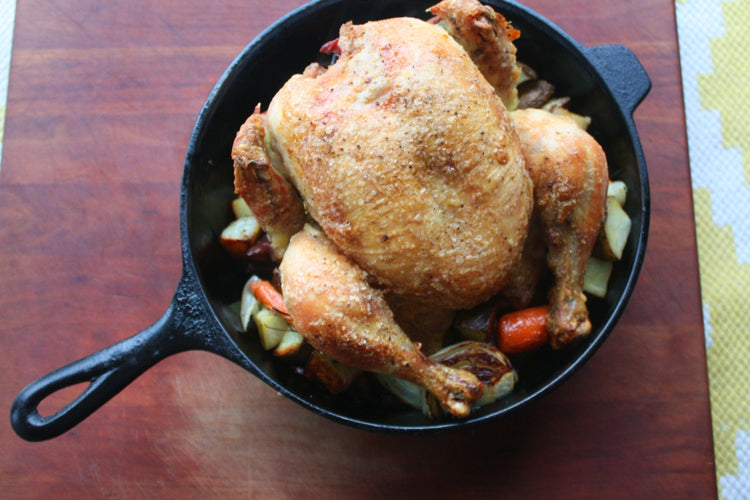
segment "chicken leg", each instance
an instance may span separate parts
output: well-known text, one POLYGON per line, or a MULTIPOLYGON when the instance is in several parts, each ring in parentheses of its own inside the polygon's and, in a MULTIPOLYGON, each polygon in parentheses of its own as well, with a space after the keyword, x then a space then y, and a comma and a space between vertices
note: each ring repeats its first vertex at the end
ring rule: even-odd
POLYGON ((550 309, 548 321, 553 347, 560 347, 589 334, 591 330, 585 296, 582 290, 586 262, 592 252, 605 212, 608 172, 605 153, 593 137, 579 127, 572 119, 536 109, 513 111, 512 117, 522 144, 522 152, 534 185, 534 209, 541 221, 547 246, 547 263, 554 276, 554 283, 549 295, 550 309))
POLYGON ((285 301, 296 328, 312 346, 344 364, 367 371, 393 375, 420 385, 435 396, 448 411, 457 417, 466 417, 483 391, 482 383, 470 372, 445 366, 431 360, 422 353, 419 345, 412 342, 396 323, 382 292, 368 285, 366 273, 338 250, 321 231, 308 227, 293 237, 281 263, 282 288, 285 301))

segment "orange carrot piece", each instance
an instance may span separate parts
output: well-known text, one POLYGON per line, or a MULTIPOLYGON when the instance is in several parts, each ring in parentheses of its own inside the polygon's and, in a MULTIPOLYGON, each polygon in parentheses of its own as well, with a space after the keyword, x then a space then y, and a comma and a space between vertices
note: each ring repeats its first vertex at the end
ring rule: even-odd
POLYGON ((254 280, 249 283, 248 287, 251 293, 265 306, 282 317, 290 323, 292 322, 291 317, 285 304, 282 295, 269 281, 263 280, 254 280))
POLYGON ((505 314, 498 319, 498 346, 503 353, 510 354, 525 352, 537 349, 549 342, 550 335, 547 326, 547 316, 549 309, 549 305, 544 305, 520 310, 505 314))

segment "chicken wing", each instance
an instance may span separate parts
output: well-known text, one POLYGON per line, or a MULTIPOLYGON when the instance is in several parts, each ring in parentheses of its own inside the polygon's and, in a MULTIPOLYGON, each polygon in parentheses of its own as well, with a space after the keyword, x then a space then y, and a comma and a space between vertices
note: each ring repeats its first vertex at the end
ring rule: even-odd
POLYGON ((497 94, 509 110, 516 109, 518 102, 517 84, 520 74, 520 68, 516 63, 516 48, 512 41, 520 35, 503 16, 476 0, 444 0, 427 10, 435 16, 439 26, 444 29, 462 46, 485 77, 494 88, 497 94))
POLYGON ((232 151, 234 166, 235 190, 248 204, 264 230, 268 234, 274 254, 275 260, 280 261, 292 235, 301 230, 305 222, 305 212, 302 202, 293 187, 272 164, 266 145, 265 115, 257 107, 255 112, 250 116, 237 132, 232 151))

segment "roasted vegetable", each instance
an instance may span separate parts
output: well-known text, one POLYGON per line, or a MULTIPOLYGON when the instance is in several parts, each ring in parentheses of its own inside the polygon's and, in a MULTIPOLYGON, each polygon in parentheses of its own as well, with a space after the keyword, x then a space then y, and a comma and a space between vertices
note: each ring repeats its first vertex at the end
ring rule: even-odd
POLYGON ((280 344, 283 337, 289 329, 288 323, 281 317, 267 308, 263 307, 256 312, 253 317, 255 322, 262 347, 266 350, 270 350, 275 348, 280 344))
POLYGON ((627 196, 627 185, 622 181, 618 180, 616 181, 610 181, 607 191, 607 196, 615 198, 622 207, 624 207, 626 202, 627 196))
POLYGON ((256 218, 252 216, 246 216, 234 220, 223 230, 220 236, 220 241, 223 247, 235 258, 241 260, 246 258, 247 253, 261 234, 261 228, 256 218))
POLYGON ((481 342, 489 342, 491 323, 493 318, 495 307, 492 302, 488 302, 473 309, 464 311, 459 311, 456 315, 454 322, 454 327, 463 339, 481 342))
POLYGON ((274 353, 276 356, 285 357, 295 354, 305 345, 305 340, 303 336, 292 327, 289 327, 279 343, 275 348, 274 353))
MULTIPOLYGON (((475 375, 483 384, 483 393, 474 408, 491 403, 511 392, 518 380, 518 376, 507 357, 495 347, 486 343, 471 341, 465 341, 447 347, 429 357, 433 360, 450 367, 465 370, 475 375)), ((436 399, 423 388, 411 382, 388 375, 375 375, 383 385, 403 402, 421 411, 431 419, 443 417, 446 413, 436 399)))
POLYGON ((248 331, 251 319, 261 306, 260 302, 258 300, 254 295, 250 288, 250 284, 254 281, 260 280, 257 276, 252 276, 245 284, 241 295, 240 316, 241 324, 244 331, 248 331))
POLYGON ((240 219, 246 217, 254 217, 254 216, 250 208, 243 198, 237 197, 231 202, 231 207, 236 219, 240 219))
POLYGON ((519 77, 517 83, 517 87, 528 81, 538 79, 538 75, 536 71, 531 67, 523 62, 517 61, 517 65, 520 70, 519 77))
POLYGON ((566 116, 574 120, 582 130, 587 130, 591 122, 591 117, 580 115, 570 111, 567 107, 570 101, 569 97, 554 98, 544 104, 541 108, 554 114, 566 116))
POLYGON ((254 296, 258 300, 267 308, 271 310, 291 324, 292 321, 284 301, 282 294, 275 288, 271 282, 259 279, 249 281, 247 286, 254 296))
POLYGON ((535 108, 540 108, 554 96, 555 88, 551 83, 537 78, 536 80, 528 80, 518 85, 518 109, 535 108))
POLYGON ((592 256, 587 260, 583 286, 584 291, 594 296, 601 298, 605 298, 608 288, 608 283, 613 267, 613 262, 608 260, 603 260, 592 256))
POLYGON ((308 376, 322 383, 331 393, 336 394, 342 392, 350 387, 356 378, 361 374, 361 370, 349 366, 336 361, 320 351, 314 349, 309 358, 304 373, 308 376))
POLYGON ((507 357, 494 346, 487 343, 467 341, 449 346, 431 356, 433 360, 445 365, 455 368, 463 369, 475 375, 484 385, 483 395, 478 402, 479 406, 488 404, 511 392, 518 379, 518 376, 507 357))
POLYGON ((266 350, 273 349, 275 355, 284 357, 297 353, 305 343, 304 337, 290 325, 290 320, 280 293, 267 281, 262 280, 256 276, 252 276, 246 283, 243 289, 240 305, 240 317, 243 330, 248 331, 250 320, 254 320, 262 346, 266 350))
POLYGON ((598 253, 606 259, 613 260, 620 260, 627 242, 631 227, 631 220, 615 197, 608 197, 606 205, 606 216, 601 230, 600 230, 596 249, 598 253))
POLYGON ((507 354, 513 354, 535 350, 547 344, 551 340, 547 325, 547 316, 549 312, 549 305, 542 306, 532 307, 508 313, 501 316, 498 321, 498 345, 501 351, 507 354))

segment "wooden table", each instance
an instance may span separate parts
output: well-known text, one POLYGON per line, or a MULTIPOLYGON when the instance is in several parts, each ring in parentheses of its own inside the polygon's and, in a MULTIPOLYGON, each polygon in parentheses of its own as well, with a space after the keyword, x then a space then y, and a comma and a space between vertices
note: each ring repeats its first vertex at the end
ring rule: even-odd
MULTIPOLYGON (((372 434, 338 425, 302 409, 228 361, 206 353, 182 353, 158 364, 77 428, 56 439, 36 444, 20 440, 7 425, 0 427, 0 490, 5 498, 102 497, 142 498, 279 497, 305 498, 426 497, 630 497, 708 498, 716 494, 695 239, 673 3, 669 0, 593 1, 528 0, 527 4, 587 45, 623 43, 637 54, 653 80, 653 90, 635 114, 649 167, 652 192, 652 231, 643 272, 627 311, 606 344, 574 378, 528 410, 471 431, 424 438, 372 434)), ((154 2, 141 0, 94 1, 18 0, 0 188, 0 330, 4 365, 0 375, 2 407, 8 409, 19 389, 42 374, 127 337, 154 322, 167 307, 181 273, 178 209, 183 160, 194 120, 213 85, 234 56, 267 25, 303 0, 154 2)), ((75 394, 67 390, 43 403, 49 411, 75 394)))

